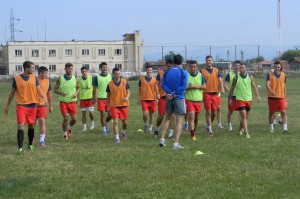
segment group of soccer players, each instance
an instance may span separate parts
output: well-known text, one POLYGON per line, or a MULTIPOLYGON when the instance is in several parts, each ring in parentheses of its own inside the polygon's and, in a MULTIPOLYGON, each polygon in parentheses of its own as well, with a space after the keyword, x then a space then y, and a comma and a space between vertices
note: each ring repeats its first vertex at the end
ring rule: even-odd
MULTIPOLYGON (((234 61, 234 70, 226 74, 224 86, 220 71, 213 64, 212 56, 206 56, 206 66, 199 70, 197 62, 193 60, 187 61, 186 70, 182 70, 182 55, 175 55, 173 60, 166 60, 166 66, 159 69, 156 78, 152 76, 152 66, 146 65, 146 76, 139 77, 137 96, 137 103, 141 105, 145 132, 153 133, 154 115, 158 104, 158 116, 156 120, 154 136, 158 138, 161 124, 162 126, 159 144, 162 148, 166 146, 165 133, 169 129, 168 137, 174 139, 173 149, 183 149, 179 142, 182 129, 182 122, 185 115, 192 140, 196 140, 196 131, 200 113, 204 104, 207 134, 213 137, 212 123, 218 114, 218 127, 223 128, 219 119, 221 100, 220 93, 224 93, 224 88, 229 92, 228 101, 227 127, 229 132, 233 130, 231 116, 234 111, 240 111, 240 122, 238 133, 250 138, 247 121, 252 104, 252 89, 257 97, 257 102, 260 102, 260 96, 252 76, 248 74, 246 65, 238 61, 234 61), (175 129, 175 136, 172 135, 175 129)), ((89 128, 94 129, 94 104, 97 103, 103 134, 109 133, 108 121, 113 120, 113 130, 115 137, 115 144, 120 142, 118 122, 120 118, 122 123, 121 136, 123 140, 127 139, 126 132, 128 121, 128 112, 130 88, 125 78, 121 78, 121 71, 115 67, 109 75, 107 64, 103 61, 99 66, 101 73, 93 77, 88 74, 88 68, 81 67, 81 77, 77 78, 73 73, 73 64, 65 63, 65 74, 59 77, 54 88, 54 93, 59 94, 60 110, 63 117, 62 128, 64 135, 64 139, 69 139, 72 135, 72 128, 77 120, 77 110, 76 105, 78 95, 80 100, 80 107, 82 114, 82 132, 87 130, 87 111, 91 120, 89 128)), ((6 115, 12 99, 16 94, 16 114, 18 126, 17 136, 18 144, 18 154, 23 154, 23 145, 25 124, 28 123, 28 150, 34 150, 34 126, 38 120, 40 137, 39 146, 44 147, 46 130, 47 104, 50 114, 52 110, 52 102, 51 85, 47 77, 48 69, 42 66, 38 70, 38 78, 34 74, 34 63, 26 60, 23 64, 24 73, 14 78, 5 109, 6 115)), ((288 133, 286 110, 286 78, 279 61, 275 61, 274 70, 267 75, 266 84, 268 94, 270 132, 274 132, 273 120, 276 112, 281 112, 284 133, 288 133)))

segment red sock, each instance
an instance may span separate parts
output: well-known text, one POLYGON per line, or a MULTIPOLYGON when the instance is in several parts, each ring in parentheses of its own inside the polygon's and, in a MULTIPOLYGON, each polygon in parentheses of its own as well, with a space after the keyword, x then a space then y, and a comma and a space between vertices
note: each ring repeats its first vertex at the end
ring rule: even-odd
POLYGON ((190 130, 191 134, 191 137, 194 137, 195 135, 195 130, 190 130))

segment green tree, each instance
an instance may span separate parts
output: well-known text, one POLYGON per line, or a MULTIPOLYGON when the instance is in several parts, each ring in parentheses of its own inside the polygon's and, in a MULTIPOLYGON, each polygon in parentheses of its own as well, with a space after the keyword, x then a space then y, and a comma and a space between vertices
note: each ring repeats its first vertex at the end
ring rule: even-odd
POLYGON ((181 55, 183 57, 181 54, 177 53, 177 54, 173 51, 170 51, 169 53, 164 56, 164 60, 173 59, 174 56, 176 55, 181 55))
POLYGON ((258 63, 265 60, 266 59, 262 56, 259 56, 257 57, 245 60, 246 63, 258 63))
POLYGON ((288 50, 283 53, 281 57, 282 60, 290 61, 295 58, 299 58, 300 56, 300 50, 297 49, 297 50, 290 49, 292 50, 288 50))

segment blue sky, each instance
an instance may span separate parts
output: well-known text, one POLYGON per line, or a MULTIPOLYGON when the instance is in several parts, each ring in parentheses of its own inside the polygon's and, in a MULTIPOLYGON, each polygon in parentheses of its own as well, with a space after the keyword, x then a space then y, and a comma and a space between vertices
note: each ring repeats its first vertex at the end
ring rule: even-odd
MULTIPOLYGON (((118 0, 110 1, 88 0, 61 1, 53 0, 49 1, 29 0, 11 0, 1 4, 0 33, 0 43, 4 43, 10 39, 10 14, 12 8, 15 17, 22 20, 15 22, 15 28, 24 32, 15 32, 15 40, 45 40, 45 23, 47 40, 63 41, 67 40, 121 40, 124 33, 130 33, 136 30, 141 30, 142 37, 145 46, 188 46, 192 49, 201 46, 222 46, 225 50, 226 46, 240 45, 240 49, 244 48, 246 58, 253 57, 252 49, 259 45, 262 54, 267 58, 276 57, 277 31, 277 0, 188 0, 184 1, 178 0, 140 0, 124 1, 118 0)), ((300 0, 281 0, 282 51, 291 48, 300 48, 300 28, 299 24, 300 14, 299 10, 300 0)), ((224 50, 220 50, 220 56, 224 56, 224 50)), ((156 51, 153 49, 144 51, 156 51)))

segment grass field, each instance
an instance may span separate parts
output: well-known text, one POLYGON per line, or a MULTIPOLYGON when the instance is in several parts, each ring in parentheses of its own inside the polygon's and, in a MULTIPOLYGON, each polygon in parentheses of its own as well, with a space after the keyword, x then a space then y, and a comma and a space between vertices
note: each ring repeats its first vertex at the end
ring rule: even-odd
MULTIPOLYGON (((11 83, 0 83, 0 92, 2 112, 0 116, 1 127, 0 134, 0 151, 1 155, 0 168, 0 198, 300 198, 300 137, 299 132, 300 94, 299 89, 300 79, 288 79, 287 85, 288 101, 288 120, 289 134, 283 134, 281 126, 276 125, 274 134, 269 133, 267 101, 264 79, 256 79, 256 83, 262 85, 259 90, 262 100, 260 104, 254 103, 249 119, 249 127, 250 139, 237 135, 236 131, 229 133, 225 130, 218 130, 214 122, 215 136, 210 138, 203 130, 204 122, 204 110, 201 114, 198 130, 197 141, 192 141, 189 134, 183 131, 180 142, 185 148, 181 150, 173 151, 172 146, 172 141, 167 140, 167 147, 161 149, 158 145, 158 139, 143 133, 137 133, 136 129, 143 128, 141 109, 136 103, 136 96, 137 82, 129 82, 131 89, 131 104, 129 110, 128 140, 115 144, 112 132, 106 136, 101 134, 99 118, 99 112, 95 113, 97 124, 94 130, 81 133, 80 112, 78 122, 74 128, 74 135, 68 141, 64 140, 61 125, 62 118, 59 111, 58 98, 54 93, 54 112, 48 116, 47 125, 46 147, 30 151, 26 150, 24 155, 20 156, 16 155, 17 149, 15 107, 14 102, 11 104, 8 117, 5 117, 3 113, 11 83), (201 150, 205 155, 195 156, 194 152, 201 150)), ((226 93, 223 97, 223 125, 226 125, 226 118, 227 106, 226 93)), ((237 126, 238 114, 234 112, 233 125, 235 131, 237 126)), ((39 139, 38 131, 36 127, 35 139, 37 144, 39 139)), ((28 141, 26 132, 24 143, 26 147, 28 141)))

